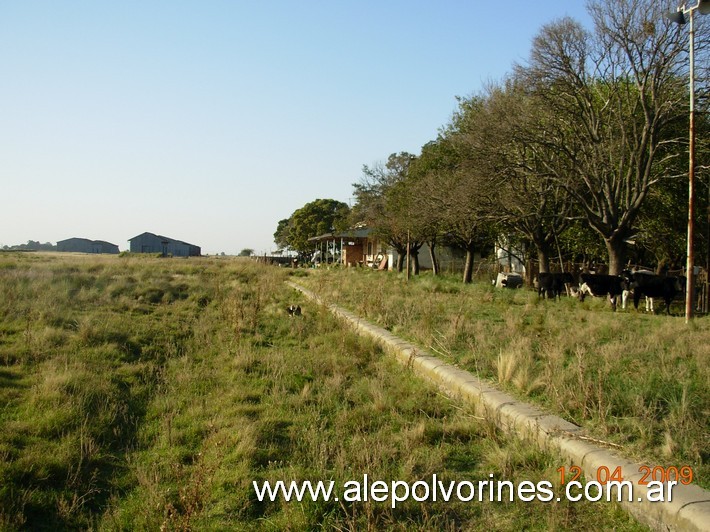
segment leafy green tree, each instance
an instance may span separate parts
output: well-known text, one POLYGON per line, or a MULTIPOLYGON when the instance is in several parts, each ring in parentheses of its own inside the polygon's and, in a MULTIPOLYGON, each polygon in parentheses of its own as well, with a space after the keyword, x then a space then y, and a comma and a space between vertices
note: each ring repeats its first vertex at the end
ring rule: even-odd
POLYGON ((489 216, 490 210, 486 195, 490 191, 484 176, 464 171, 457 171, 446 175, 442 181, 442 187, 447 193, 441 197, 442 215, 442 222, 445 228, 449 239, 465 251, 466 255, 462 279, 464 283, 470 283, 473 278, 474 257, 476 251, 483 253, 491 248, 496 237, 497 229, 489 216))
POLYGON ((274 241, 277 246, 281 249, 285 249, 289 247, 290 220, 290 218, 286 218, 288 219, 283 219, 278 222, 276 230, 274 234, 274 241))
POLYGON ((408 178, 410 166, 416 157, 406 152, 402 152, 390 155, 386 163, 376 165, 372 167, 364 166, 362 176, 358 183, 353 184, 355 204, 352 210, 351 220, 353 224, 363 223, 373 230, 374 235, 384 240, 398 252, 397 271, 402 272, 407 251, 407 241, 410 246, 410 252, 414 253, 414 269, 418 272, 418 250, 424 243, 410 219, 414 208, 415 199, 404 184, 408 178))
POLYGON ((237 256, 250 257, 254 254, 254 250, 250 248, 243 248, 237 256))
POLYGON ((278 245, 287 244, 285 246, 302 254, 306 254, 313 249, 313 245, 309 243, 307 239, 329 232, 347 229, 350 209, 347 204, 333 199, 317 199, 296 210, 287 220, 280 220, 275 235, 275 241, 278 245))
MULTIPOLYGON (((632 258, 633 262, 647 265, 655 264, 660 271, 666 268, 677 269, 684 268, 687 249, 687 242, 688 204, 688 159, 684 156, 674 158, 666 171, 651 188, 637 220, 637 230, 633 237, 635 254, 632 258)), ((694 244, 697 263, 707 264, 708 242, 710 227, 710 219, 708 209, 710 198, 710 116, 707 112, 708 100, 701 97, 696 105, 695 129, 696 133, 696 151, 695 172, 696 182, 695 205, 695 218, 696 236, 694 244)), ((677 132, 676 137, 683 137, 688 135, 688 122, 684 120, 676 123, 677 132)), ((679 145, 673 149, 684 155, 679 145)))
POLYGON ((434 275, 438 274, 440 270, 437 254, 437 245, 446 239, 447 235, 444 216, 442 211, 443 205, 440 198, 441 192, 441 185, 449 174, 459 165, 460 160, 457 150, 451 141, 450 137, 440 134, 437 139, 428 143, 422 147, 420 156, 413 161, 407 186, 417 208, 411 209, 410 220, 416 227, 416 231, 428 245, 434 275))
POLYGON ((495 205, 496 189, 490 186, 490 177, 483 163, 479 140, 475 133, 483 106, 483 98, 459 99, 459 108, 447 126, 442 129, 436 142, 425 147, 427 172, 419 187, 422 192, 419 197, 422 213, 431 218, 430 225, 436 228, 449 242, 465 251, 466 257, 462 279, 465 284, 472 281, 475 251, 483 252, 492 246, 497 230, 490 215, 495 205))
POLYGON ((402 262, 406 259, 407 245, 410 259, 410 272, 415 275, 420 274, 419 252, 425 241, 424 229, 421 224, 421 219, 418 215, 418 208, 420 204, 418 192, 414 186, 413 180, 409 176, 404 180, 396 183, 386 191, 385 196, 386 211, 391 222, 389 227, 391 235, 398 235, 398 238, 391 238, 390 242, 397 239, 405 245, 405 253, 398 257, 398 271, 402 271, 403 267, 402 262))
MULTIPOLYGON (((574 217, 575 203, 550 170, 552 166, 556 174, 566 173, 570 166, 544 140, 550 129, 556 127, 552 124, 554 111, 537 105, 537 101, 528 95, 520 79, 511 76, 506 83, 490 87, 485 97, 478 97, 480 105, 473 119, 473 127, 469 126, 466 136, 476 148, 480 167, 488 173, 490 185, 497 193, 490 212, 492 218, 509 239, 532 243, 537 253, 540 272, 549 272, 550 260, 559 239, 574 217)), ((470 104, 461 108, 466 112, 475 107, 470 104)))
POLYGON ((606 247, 596 231, 588 224, 586 218, 573 220, 563 233, 559 235, 558 242, 564 256, 576 262, 582 263, 586 267, 605 262, 606 252, 606 247))

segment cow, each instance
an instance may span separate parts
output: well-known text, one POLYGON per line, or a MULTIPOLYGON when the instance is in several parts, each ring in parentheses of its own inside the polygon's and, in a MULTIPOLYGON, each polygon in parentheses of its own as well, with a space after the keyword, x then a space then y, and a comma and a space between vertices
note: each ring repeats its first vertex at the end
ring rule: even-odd
POLYGON ((616 311, 617 297, 622 295, 627 286, 627 282, 625 278, 617 275, 595 274, 583 273, 580 275, 581 283, 578 293, 579 300, 583 302, 587 294, 595 297, 608 296, 613 311, 616 311))
MULTIPOLYGON (((627 286, 627 289, 624 290, 622 294, 622 309, 626 309, 627 302, 628 300, 628 296, 633 294, 631 287, 627 286)), ((654 302, 652 297, 644 296, 645 302, 645 308, 646 312, 654 313, 654 302)), ((630 283, 630 275, 633 271, 625 270, 622 272, 622 276, 626 279, 627 285, 631 284, 630 283)), ((645 270, 637 270, 633 273, 638 273, 644 275, 654 275, 653 271, 645 270)))
POLYGON ((286 310, 290 317, 299 316, 301 316, 302 313, 300 305, 294 305, 292 304, 286 308, 286 310))
POLYGON ((630 290, 633 290, 634 298, 634 308, 638 310, 638 302, 642 296, 653 298, 659 297, 663 299, 666 305, 666 314, 670 316, 670 304, 677 294, 682 293, 685 282, 685 277, 664 277, 653 274, 625 271, 623 274, 630 290))
POLYGON ((523 277, 517 273, 506 273, 502 272, 498 274, 496 280, 493 281, 494 286, 502 288, 517 288, 521 287, 524 283, 523 277))
POLYGON ((551 297, 555 299, 565 292, 565 285, 575 283, 574 279, 571 273, 566 272, 560 273, 556 273, 540 272, 537 280, 538 288, 538 296, 544 299, 546 295, 548 299, 551 297))
MULTIPOLYGON (((654 306, 654 298, 646 296, 644 296, 645 302, 645 312, 655 313, 654 306)), ((629 295, 633 295, 633 291, 625 290, 622 294, 622 309, 626 309, 628 298, 629 295)))

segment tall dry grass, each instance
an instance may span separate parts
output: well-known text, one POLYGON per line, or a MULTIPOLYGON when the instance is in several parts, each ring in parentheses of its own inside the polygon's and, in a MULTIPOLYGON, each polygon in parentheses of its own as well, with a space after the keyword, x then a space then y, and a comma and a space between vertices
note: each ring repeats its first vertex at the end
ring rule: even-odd
MULTIPOLYGON (((360 338, 322 309, 307 302, 283 285, 287 271, 238 260, 214 259, 167 260, 148 257, 102 257, 4 254, 0 256, 0 430, 0 527, 4 529, 239 530, 267 529, 311 530, 317 528, 376 530, 604 528, 635 530, 640 528, 614 506, 564 503, 469 504, 410 501, 393 510, 387 503, 258 502, 251 482, 255 480, 334 480, 341 485, 366 473, 373 479, 416 481, 436 473, 444 480, 479 480, 490 476, 514 480, 556 479, 559 460, 509 439, 398 366, 373 343, 360 338), (284 308, 295 301, 305 309, 301 319, 288 318, 284 308)), ((457 300, 456 315, 450 325, 435 318, 447 303, 430 304, 429 328, 441 338, 440 348, 455 357, 461 341, 485 352, 488 338, 468 335, 477 329, 468 322, 465 291, 450 290, 457 300)), ((538 355, 529 358, 527 370, 514 369, 510 383, 534 397, 541 393, 529 384, 545 372, 538 355)), ((415 323, 417 312, 396 313, 388 296, 372 292, 366 303, 388 320, 403 316, 402 332, 415 323)), ((690 388, 671 408, 679 416, 693 408, 690 388)), ((510 357, 538 344, 509 343, 503 353, 510 357)), ((481 361, 481 371, 492 371, 497 361, 481 361)), ((373 277, 384 292, 389 281, 373 277)), ((408 297, 409 288, 398 287, 401 297, 408 297)))
POLYGON ((681 318, 630 311, 612 313, 607 302, 592 299, 583 303, 569 297, 559 301, 539 300, 534 290, 500 290, 482 281, 465 287, 456 279, 424 275, 407 280, 389 272, 332 269, 315 271, 300 281, 326 300, 348 308, 390 330, 427 347, 446 360, 463 367, 517 395, 586 428, 591 435, 615 445, 631 456, 659 466, 692 466, 698 484, 710 488, 710 319, 701 316, 687 326, 681 318))

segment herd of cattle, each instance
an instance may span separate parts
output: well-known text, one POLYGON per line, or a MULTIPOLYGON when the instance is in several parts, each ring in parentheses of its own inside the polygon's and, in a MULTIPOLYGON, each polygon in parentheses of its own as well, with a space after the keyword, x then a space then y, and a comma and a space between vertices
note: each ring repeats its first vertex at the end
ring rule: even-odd
POLYGON ((571 273, 539 273, 537 280, 538 295, 544 298, 556 298, 565 293, 569 286, 571 294, 583 301, 587 295, 598 297, 608 296, 612 309, 616 310, 618 297, 622 297, 622 308, 626 308, 627 298, 632 294, 636 310, 642 296, 646 298, 646 310, 653 311, 653 298, 662 298, 666 305, 666 313, 670 315, 670 304, 676 296, 684 292, 686 280, 683 276, 667 277, 656 275, 651 272, 641 270, 633 272, 625 269, 620 275, 613 275, 581 273, 578 284, 571 273))

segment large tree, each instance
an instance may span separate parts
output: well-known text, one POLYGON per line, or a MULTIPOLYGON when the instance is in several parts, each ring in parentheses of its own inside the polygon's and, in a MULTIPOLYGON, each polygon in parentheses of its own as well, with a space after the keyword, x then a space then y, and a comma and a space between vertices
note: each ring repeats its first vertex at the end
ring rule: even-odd
MULTIPOLYGON (((489 177, 489 186, 497 192, 489 215, 506 234, 507 239, 532 243, 537 252, 540 272, 548 272, 551 258, 558 243, 559 236, 569 225, 573 218, 575 205, 568 192, 554 176, 569 171, 569 165, 555 150, 546 145, 539 135, 548 127, 550 112, 549 108, 540 108, 534 98, 530 97, 520 80, 512 77, 503 84, 490 87, 475 115, 475 127, 469 127, 465 137, 476 147, 479 167, 485 169, 489 177), (550 170, 551 166, 556 170, 554 175, 550 170)), ((472 109, 468 105, 464 110, 472 109)))
POLYGON ((287 247, 300 253, 305 254, 312 250, 313 246, 309 243, 308 239, 322 234, 347 228, 349 213, 349 208, 347 204, 333 199, 317 199, 298 209, 288 218, 279 222, 275 236, 276 245, 287 247))
POLYGON ((406 152, 390 154, 386 163, 379 163, 371 167, 364 165, 361 180, 353 185, 356 202, 352 209, 351 220, 353 224, 364 223, 373 230, 373 234, 384 240, 398 252, 397 270, 401 272, 403 268, 409 242, 411 252, 417 253, 423 242, 410 218, 415 200, 404 185, 409 176, 409 168, 416 156, 406 152))
POLYGON ((497 229, 490 214, 490 202, 487 196, 491 191, 487 184, 486 176, 480 174, 470 167, 465 167, 443 175, 440 182, 442 186, 441 193, 438 197, 442 219, 442 224, 445 229, 447 238, 456 245, 465 251, 466 256, 462 277, 463 283, 469 283, 473 280, 474 256, 477 251, 482 253, 491 248, 497 234, 497 229))
POLYGON ((499 228, 495 224, 492 214, 496 207, 497 190, 491 186, 491 177, 477 132, 485 105, 484 98, 475 97, 470 99, 459 99, 459 107, 446 127, 441 130, 439 137, 435 170, 428 173, 428 187, 426 195, 427 212, 437 220, 437 225, 449 241, 465 251, 466 257, 463 274, 463 283, 472 282, 475 253, 485 251, 491 247, 499 228))
POLYGON ((664 7, 654 0, 589 1, 588 6, 594 22, 594 32, 588 32, 576 21, 566 18, 545 26, 534 40, 529 65, 517 69, 541 104, 554 110, 554 120, 548 124, 544 144, 569 162, 564 173, 551 164, 548 169, 577 201, 590 224, 603 238, 608 253, 610 273, 617 273, 623 268, 626 251, 626 241, 634 232, 638 215, 651 187, 666 170, 670 157, 677 155, 677 137, 672 136, 679 130, 674 125, 682 115, 683 101, 687 94, 682 78, 678 76, 678 58, 684 48, 679 34, 663 17, 664 7))
POLYGON ((279 221, 277 225, 277 228, 274 234, 274 241, 277 246, 281 249, 285 249, 289 247, 290 218, 286 218, 279 221))
POLYGON ((443 241, 450 242, 447 238, 447 231, 441 196, 443 185, 449 174, 459 166, 460 160, 459 150, 455 147, 449 135, 442 134, 435 140, 430 142, 423 146, 419 157, 412 163, 407 188, 412 198, 416 198, 416 208, 411 209, 410 220, 416 227, 416 231, 428 245, 433 274, 437 275, 440 270, 436 249, 439 243, 443 241))

